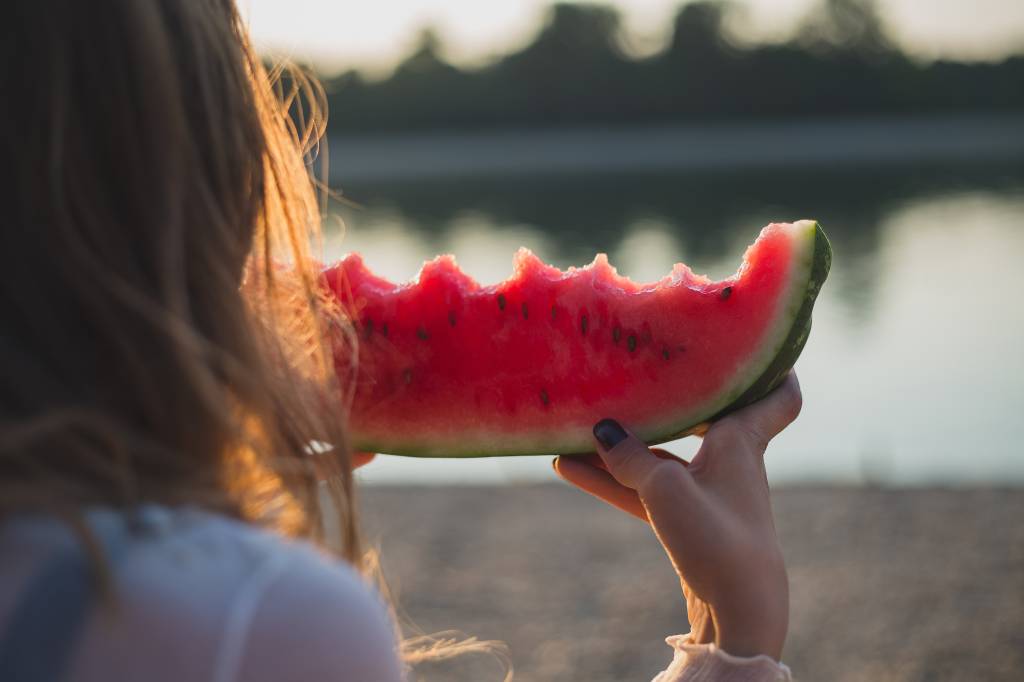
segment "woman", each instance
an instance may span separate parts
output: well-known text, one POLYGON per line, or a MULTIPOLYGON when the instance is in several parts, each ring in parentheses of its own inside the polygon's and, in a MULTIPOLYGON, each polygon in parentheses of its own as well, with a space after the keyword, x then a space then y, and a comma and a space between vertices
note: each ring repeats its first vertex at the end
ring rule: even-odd
MULTIPOLYGON (((318 122, 296 129, 302 112, 290 106, 308 83, 277 94, 251 47, 232 0, 12 0, 0 6, 0 145, 2 229, 0 376, 0 678, 7 680, 297 680, 396 681, 405 674, 389 609, 364 580, 351 473, 366 457, 349 454, 342 419, 345 387, 336 386, 328 347, 346 341, 344 318, 320 295, 310 249, 321 219, 303 153, 321 134, 318 122), (339 561, 314 548, 324 534, 317 492, 325 479, 341 529, 339 561), (334 446, 310 451, 313 440, 334 446)), ((765 445, 800 411, 799 389, 794 377, 766 400, 713 425, 692 465, 649 450, 611 419, 596 425, 596 457, 556 460, 557 473, 581 488, 650 523, 680 575, 693 633, 671 639, 677 659, 658 680, 775 680, 789 677, 779 657, 788 621, 787 577, 772 522, 762 460, 765 445)))

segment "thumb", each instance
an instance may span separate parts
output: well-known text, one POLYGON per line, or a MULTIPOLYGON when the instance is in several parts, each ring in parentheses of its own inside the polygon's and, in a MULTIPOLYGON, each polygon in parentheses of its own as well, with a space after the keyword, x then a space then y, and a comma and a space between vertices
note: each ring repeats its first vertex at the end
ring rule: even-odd
POLYGON ((635 436, 628 432, 614 419, 603 419, 594 426, 593 433, 598 445, 598 453, 611 475, 621 484, 638 492, 643 499, 664 494, 678 495, 682 488, 693 485, 693 480, 680 460, 659 457, 635 436))

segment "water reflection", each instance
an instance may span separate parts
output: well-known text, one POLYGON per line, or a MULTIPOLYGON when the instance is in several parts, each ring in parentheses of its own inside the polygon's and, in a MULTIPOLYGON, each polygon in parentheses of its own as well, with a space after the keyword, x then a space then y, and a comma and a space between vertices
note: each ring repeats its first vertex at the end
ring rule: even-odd
MULTIPOLYGON (((802 419, 773 446, 769 470, 774 480, 874 481, 900 483, 983 480, 1024 482, 1019 411, 1024 405, 1024 356, 1018 348, 1024 333, 1024 308, 1015 299, 1024 286, 1024 171, 1013 166, 949 166, 664 174, 531 177, 502 180, 476 179, 349 186, 345 192, 365 206, 359 211, 335 206, 348 225, 343 241, 336 230, 327 241, 328 257, 358 249, 378 273, 400 281, 414 275, 422 261, 440 252, 454 252, 465 270, 485 283, 507 277, 515 249, 524 244, 561 267, 589 262, 597 251, 607 251, 621 272, 641 282, 660 278, 679 260, 717 278, 731 273, 759 227, 770 220, 815 217, 827 227, 836 255, 833 273, 816 310, 814 334, 798 366, 807 401, 802 419)), ((364 474, 368 480, 512 480, 550 477, 548 461, 523 458, 469 462, 382 458, 364 474)), ((671 448, 686 455, 696 444, 679 441, 671 448)))

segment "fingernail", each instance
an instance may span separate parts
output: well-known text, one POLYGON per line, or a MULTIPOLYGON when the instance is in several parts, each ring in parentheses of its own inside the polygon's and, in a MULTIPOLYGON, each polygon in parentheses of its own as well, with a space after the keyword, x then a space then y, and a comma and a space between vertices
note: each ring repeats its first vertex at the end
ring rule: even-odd
POLYGON ((557 456, 552 460, 551 464, 553 469, 557 474, 557 465, 558 457, 557 456))
POLYGON ((604 449, 609 450, 627 438, 628 434, 618 422, 612 419, 607 418, 598 422, 593 428, 593 433, 595 437, 604 448, 604 449))

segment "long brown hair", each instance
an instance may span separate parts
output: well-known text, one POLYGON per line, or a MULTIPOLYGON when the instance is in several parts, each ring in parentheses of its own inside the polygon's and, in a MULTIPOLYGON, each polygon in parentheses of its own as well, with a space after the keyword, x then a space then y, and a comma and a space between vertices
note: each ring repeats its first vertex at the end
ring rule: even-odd
MULTIPOLYGON (((316 82, 296 70, 267 72, 251 46, 233 0, 17 0, 0 4, 0 308, 0 521, 15 513, 40 512, 63 517, 79 531, 102 574, 103 560, 82 519, 86 506, 129 508, 145 502, 199 506, 300 536, 324 541, 318 479, 325 478, 340 535, 332 547, 364 573, 376 574, 376 555, 361 550, 345 427, 346 387, 337 385, 334 357, 354 357, 355 339, 345 317, 320 288, 317 261, 323 192, 317 192, 310 173, 324 128, 323 96, 316 82)), ((407 663, 443 660, 469 652, 496 655, 512 675, 502 644, 444 633, 407 639, 401 649, 407 663)))
POLYGON ((74 522, 87 505, 127 507, 140 503, 193 504, 304 536, 322 535, 315 466, 326 472, 342 532, 342 554, 354 563, 361 557, 354 508, 349 450, 345 441, 343 392, 335 384, 328 334, 345 341, 345 322, 320 294, 312 251, 321 227, 318 200, 306 166, 322 130, 322 117, 297 115, 297 101, 319 102, 313 82, 293 77, 283 92, 254 53, 232 0, 15 0, 0 7, 0 240, 0 516, 29 510, 58 514, 74 522), (308 448, 313 440, 331 444, 331 450, 308 448))

